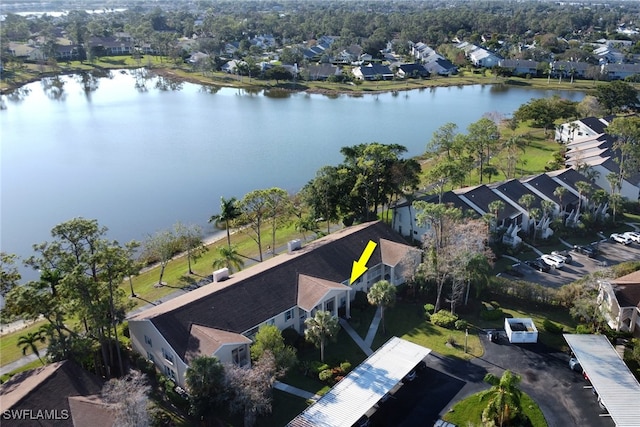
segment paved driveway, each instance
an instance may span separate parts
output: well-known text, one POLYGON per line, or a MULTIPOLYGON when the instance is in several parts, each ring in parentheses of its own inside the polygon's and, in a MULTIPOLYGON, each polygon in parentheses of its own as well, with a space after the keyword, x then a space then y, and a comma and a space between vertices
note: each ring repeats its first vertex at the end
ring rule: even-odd
MULTIPOLYGON (((627 246, 607 240, 603 240, 598 246, 600 252, 596 258, 590 258, 585 255, 572 251, 571 255, 573 259, 571 263, 560 269, 551 269, 548 273, 540 272, 524 265, 521 269, 524 275, 523 280, 549 287, 558 288, 563 285, 570 283, 604 267, 613 265, 622 262, 640 259, 640 244, 634 243, 627 246)), ((509 279, 514 279, 507 275, 502 276, 509 279)))
POLYGON ((541 344, 513 345, 503 336, 499 343, 492 343, 482 336, 485 353, 482 358, 467 361, 441 356, 432 352, 426 359, 428 368, 412 383, 402 387, 393 398, 381 405, 371 419, 373 426, 432 426, 434 421, 442 414, 446 413, 454 403, 470 395, 490 387, 482 380, 488 371, 499 377, 507 369, 520 375, 522 379, 520 388, 532 397, 541 408, 550 427, 568 427, 573 426, 596 427, 611 427, 615 425, 609 417, 600 417, 601 413, 595 398, 590 389, 584 389, 586 383, 580 374, 569 369, 567 354, 551 353, 541 344))
POLYGON ((492 343, 482 336, 485 352, 482 358, 475 361, 480 364, 486 366, 489 371, 497 375, 501 375, 502 371, 508 369, 520 375, 522 379, 521 384, 521 389, 531 396, 541 408, 550 426, 577 426, 610 427, 615 425, 609 417, 600 417, 601 412, 596 400, 590 389, 584 389, 586 383, 581 374, 568 369, 568 355, 561 353, 552 353, 542 344, 511 345, 504 334, 498 343, 492 343))

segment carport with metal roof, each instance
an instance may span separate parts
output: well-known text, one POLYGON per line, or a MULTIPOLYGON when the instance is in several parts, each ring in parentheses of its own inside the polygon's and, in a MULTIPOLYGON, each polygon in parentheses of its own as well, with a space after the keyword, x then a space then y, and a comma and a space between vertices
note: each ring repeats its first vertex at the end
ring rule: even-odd
POLYGON ((637 380, 611 344, 606 336, 602 335, 574 334, 564 334, 565 339, 588 377, 594 389, 616 425, 620 427, 640 427, 640 385, 637 380))
POLYGON ((289 423, 288 427, 350 427, 366 414, 413 369, 429 354, 432 350, 394 336, 351 372, 314 404, 306 409, 289 423))

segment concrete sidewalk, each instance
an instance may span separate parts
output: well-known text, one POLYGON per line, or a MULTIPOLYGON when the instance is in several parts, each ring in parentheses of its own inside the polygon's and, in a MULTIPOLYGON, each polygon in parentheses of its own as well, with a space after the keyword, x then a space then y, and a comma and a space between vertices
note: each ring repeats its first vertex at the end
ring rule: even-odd
POLYGON ((374 352, 372 350, 358 334, 345 319, 339 318, 339 322, 342 327, 362 350, 368 357, 374 352))
POLYGON ((382 308, 378 307, 370 325, 367 335, 364 341, 367 347, 370 348, 372 344, 378 329, 381 319, 381 309, 382 308))
MULTIPOLYGON (((36 360, 38 360, 38 356, 35 354, 30 354, 23 357, 13 362, 0 367, 0 375, 4 375, 9 373, 22 367, 36 360)), ((40 357, 44 360, 47 352, 47 348, 39 349, 40 357)))
POLYGON ((317 401, 322 396, 315 394, 311 393, 296 387, 283 383, 279 381, 274 382, 274 388, 281 391, 309 400, 317 401))

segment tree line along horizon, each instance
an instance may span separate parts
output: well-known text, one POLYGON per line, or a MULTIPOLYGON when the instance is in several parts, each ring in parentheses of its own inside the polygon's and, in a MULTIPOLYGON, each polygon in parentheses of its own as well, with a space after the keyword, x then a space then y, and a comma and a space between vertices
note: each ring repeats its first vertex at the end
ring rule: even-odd
MULTIPOLYGON (((49 16, 31 18, 8 12, 1 29, 3 39, 15 42, 28 41, 36 33, 43 37, 43 49, 53 51, 57 42, 56 25, 59 21, 68 38, 75 44, 83 46, 93 37, 103 37, 127 31, 139 46, 150 44, 164 56, 181 60, 189 53, 176 42, 181 38, 191 38, 196 35, 195 50, 212 54, 223 52, 227 43, 238 43, 238 57, 257 57, 263 50, 248 41, 256 35, 271 34, 282 48, 282 61, 290 64, 302 62, 301 49, 290 47, 327 35, 340 36, 336 46, 330 48, 333 54, 358 43, 365 51, 377 57, 391 40, 398 54, 409 55, 409 41, 426 43, 433 46, 443 46, 455 39, 482 44, 507 58, 530 59, 549 62, 553 59, 586 62, 597 66, 597 57, 585 45, 614 34, 617 39, 635 42, 630 49, 631 54, 640 52, 640 44, 635 36, 615 33, 620 26, 637 21, 638 7, 632 2, 613 2, 619 7, 601 4, 567 4, 497 1, 488 3, 465 1, 446 2, 420 1, 393 3, 386 2, 376 3, 356 1, 306 2, 295 1, 286 3, 217 1, 191 3, 184 5, 164 1, 160 2, 141 2, 118 13, 90 14, 82 10, 73 10, 56 21, 49 16)), ((466 62, 459 54, 446 52, 449 59, 457 65, 466 62)), ((3 63, 9 64, 14 57, 3 51, 3 63)), ((89 56, 96 54, 87 48, 89 56)))
MULTIPOLYGON (((580 104, 555 97, 533 100, 521 106, 509 120, 490 114, 469 125, 466 134, 459 133, 455 124, 447 123, 435 132, 427 145, 428 156, 437 159, 436 166, 423 172, 418 160, 401 158, 407 148, 399 144, 366 143, 341 148, 344 161, 336 166, 325 166, 294 196, 276 187, 251 191, 238 200, 221 198, 220 212, 209 219, 226 230, 227 244, 221 246, 213 267, 243 268, 242 258, 231 241, 230 229, 234 228, 252 237, 262 262, 265 229, 270 235, 270 248, 276 249, 276 229, 292 222, 298 232, 321 234, 318 219, 326 220, 328 234, 330 223, 340 221, 346 226, 378 218, 379 212, 388 222, 390 205, 402 199, 410 200, 424 182, 440 193, 448 186, 462 185, 476 171, 479 182, 496 175, 490 168, 500 168, 507 179, 515 173, 514 158, 524 154, 520 140, 527 137, 518 133, 522 121, 547 129, 559 120, 576 119, 580 111, 600 109, 611 113, 635 109, 635 104, 627 97, 610 96, 617 90, 637 95, 634 88, 621 83, 598 88, 580 104), (512 130, 509 138, 500 137, 505 129, 512 130)), ((192 266, 206 251, 200 226, 180 224, 150 236, 142 244, 135 241, 124 244, 106 238, 107 229, 94 220, 76 218, 53 227, 51 241, 34 245, 34 254, 23 262, 39 272, 39 279, 21 285, 16 255, 3 252, 0 257, 1 291, 7 303, 2 316, 47 320, 41 332, 30 337, 30 341, 47 340, 49 360, 75 359, 107 378, 124 374, 119 324, 123 322, 130 304, 122 284, 151 262, 159 264, 158 286, 162 286, 165 267, 178 252, 184 252, 188 262, 188 272, 193 275, 192 266)), ((435 230, 422 240, 423 262, 406 277, 412 292, 428 292, 436 299, 431 313, 436 314, 448 301, 452 315, 472 283, 478 296, 484 289, 494 255, 488 244, 491 227, 486 218, 469 217, 459 210, 444 205, 415 201, 416 221, 435 230)), ((622 115, 614 120, 608 129, 616 139, 614 148, 625 155, 619 160, 620 174, 612 180, 612 198, 620 189, 617 183, 639 167, 640 118, 622 115)), ((394 301, 389 286, 381 284, 369 301, 383 308, 394 301)), ((326 335, 309 339, 323 349, 326 335)))

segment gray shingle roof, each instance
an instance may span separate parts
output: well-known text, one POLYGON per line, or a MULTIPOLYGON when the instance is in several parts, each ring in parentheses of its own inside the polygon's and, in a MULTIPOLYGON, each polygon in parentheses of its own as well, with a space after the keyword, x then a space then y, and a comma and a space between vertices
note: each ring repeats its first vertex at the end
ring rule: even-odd
MULTIPOLYGON (((546 174, 541 174, 527 179, 523 181, 527 183, 551 200, 560 206, 560 199, 553 194, 556 188, 561 185, 551 178, 546 174)), ((578 197, 572 193, 567 191, 562 199, 562 205, 565 206, 577 203, 578 197)))
POLYGON ((527 195, 531 195, 534 197, 534 201, 531 206, 531 208, 541 208, 541 203, 542 199, 527 188, 520 182, 516 178, 493 186, 493 188, 506 196, 515 203, 520 204, 519 201, 522 196, 527 195))
MULTIPOLYGON (((309 244, 293 255, 284 254, 236 274, 226 282, 214 283, 136 315, 135 320, 149 318, 182 359, 187 349, 192 323, 215 329, 237 333, 246 332, 265 321, 290 309, 298 303, 298 279, 301 274, 340 283, 349 278, 353 262, 358 259, 369 240, 379 243, 381 239, 407 244, 405 240, 382 222, 371 222, 339 231, 309 244)), ((377 245, 367 265, 372 266, 381 262, 381 245, 377 245)))

